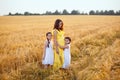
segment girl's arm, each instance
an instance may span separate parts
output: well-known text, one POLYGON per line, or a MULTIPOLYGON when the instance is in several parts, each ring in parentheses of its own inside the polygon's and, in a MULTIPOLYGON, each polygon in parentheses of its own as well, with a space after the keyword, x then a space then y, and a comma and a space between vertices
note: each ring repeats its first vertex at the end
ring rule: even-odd
POLYGON ((54 34, 54 41, 56 52, 57 53, 59 54, 58 44, 57 39, 57 31, 55 29, 54 34))
POLYGON ((45 59, 46 53, 47 42, 44 43, 43 52, 43 61, 45 59))
POLYGON ((70 47, 68 45, 62 46, 58 44, 59 47, 63 49, 68 48, 70 47))

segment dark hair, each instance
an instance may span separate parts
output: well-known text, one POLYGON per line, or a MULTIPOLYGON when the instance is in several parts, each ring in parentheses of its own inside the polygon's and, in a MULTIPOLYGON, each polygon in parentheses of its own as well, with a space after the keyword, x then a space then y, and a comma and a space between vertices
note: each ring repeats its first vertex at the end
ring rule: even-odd
POLYGON ((61 19, 57 19, 55 22, 54 27, 53 29, 57 29, 59 32, 59 30, 63 30, 63 21, 61 19), (62 22, 62 25, 60 29, 59 27, 59 23, 62 22))
MULTIPOLYGON (((47 44, 48 49, 49 47, 50 42, 48 38, 47 39, 48 43, 47 44)), ((46 35, 47 38, 48 34, 53 34, 51 32, 47 32, 46 35)))
POLYGON ((69 37, 65 37, 66 40, 67 38, 70 42, 69 43, 70 45, 71 39, 70 37, 69 37))

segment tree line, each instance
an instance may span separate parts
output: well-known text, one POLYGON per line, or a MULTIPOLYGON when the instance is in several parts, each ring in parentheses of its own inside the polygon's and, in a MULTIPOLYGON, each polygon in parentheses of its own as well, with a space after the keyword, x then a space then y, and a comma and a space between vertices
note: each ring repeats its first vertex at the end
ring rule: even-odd
POLYGON ((29 13, 31 12, 18 13, 18 12, 14 14, 10 12, 9 12, 8 16, 12 16, 21 15, 25 16, 34 15, 120 15, 120 10, 116 11, 112 10, 103 10, 105 11, 101 10, 95 10, 97 11, 92 10, 88 12, 90 13, 83 12, 79 12, 78 10, 73 10, 70 12, 69 12, 65 9, 61 12, 57 10, 55 12, 47 11, 46 12, 41 14, 39 13, 29 13))

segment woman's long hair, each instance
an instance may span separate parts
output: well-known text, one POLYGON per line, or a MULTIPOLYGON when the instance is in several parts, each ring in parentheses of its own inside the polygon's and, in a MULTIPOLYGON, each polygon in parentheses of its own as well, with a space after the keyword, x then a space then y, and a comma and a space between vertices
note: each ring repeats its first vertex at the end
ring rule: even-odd
POLYGON ((63 30, 63 21, 61 19, 57 19, 55 22, 54 27, 53 29, 57 29, 59 32, 59 30, 63 30), (59 27, 59 23, 62 22, 62 25, 60 29, 59 27))

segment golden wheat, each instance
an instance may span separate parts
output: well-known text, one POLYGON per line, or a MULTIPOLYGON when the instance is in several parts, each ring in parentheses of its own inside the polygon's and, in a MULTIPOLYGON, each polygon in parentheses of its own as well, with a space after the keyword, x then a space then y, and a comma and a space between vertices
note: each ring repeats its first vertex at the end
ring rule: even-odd
POLYGON ((119 80, 120 78, 119 76, 120 72, 120 17, 118 16, 5 16, 1 16, 0 19, 0 79, 3 80, 44 80, 42 79, 49 80, 51 79, 56 80, 119 80), (56 72, 55 72, 50 69, 46 70, 42 68, 41 61, 43 44, 45 39, 45 33, 49 31, 52 31, 54 23, 54 21, 58 18, 63 19, 64 25, 65 36, 70 36, 72 39, 71 48, 72 62, 69 70, 64 71, 60 70, 56 72))

